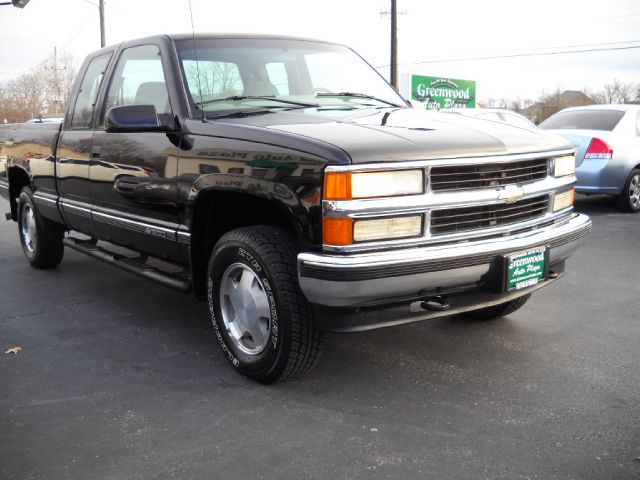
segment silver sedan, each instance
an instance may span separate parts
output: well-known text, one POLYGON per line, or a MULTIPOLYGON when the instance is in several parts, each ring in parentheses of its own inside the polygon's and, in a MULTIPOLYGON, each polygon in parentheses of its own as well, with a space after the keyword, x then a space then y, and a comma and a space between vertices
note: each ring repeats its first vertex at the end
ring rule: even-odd
POLYGON ((553 115, 539 125, 539 128, 558 133, 572 142, 576 149, 576 175, 577 179, 576 192, 588 194, 609 194, 618 197, 618 205, 621 210, 634 213, 640 211, 640 105, 593 105, 589 106, 567 108, 553 115))

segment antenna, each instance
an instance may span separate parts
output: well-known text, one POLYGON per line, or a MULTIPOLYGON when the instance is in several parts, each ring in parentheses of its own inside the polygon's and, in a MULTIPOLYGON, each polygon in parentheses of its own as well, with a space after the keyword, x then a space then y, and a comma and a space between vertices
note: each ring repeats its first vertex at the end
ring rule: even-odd
MULTIPOLYGON (((194 52, 196 65, 197 77, 198 91, 200 99, 201 105, 203 101, 201 84, 198 59, 197 52, 195 37, 195 31, 194 27, 191 0, 189 0, 189 7, 190 15, 192 30, 192 36, 194 52)), ((202 119, 203 123, 206 122, 206 118, 204 112, 205 111, 197 106, 195 108, 199 108, 202 114, 202 119)))

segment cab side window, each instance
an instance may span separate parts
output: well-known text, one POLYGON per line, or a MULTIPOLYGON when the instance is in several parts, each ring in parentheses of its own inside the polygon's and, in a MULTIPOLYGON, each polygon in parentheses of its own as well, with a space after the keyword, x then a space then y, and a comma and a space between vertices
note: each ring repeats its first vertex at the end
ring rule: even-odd
POLYGON ((105 107, 102 113, 101 124, 103 123, 107 111, 111 108, 118 106, 133 105, 154 105, 157 114, 171 113, 166 83, 159 48, 153 44, 136 47, 132 47, 123 51, 113 74, 106 99, 105 107))
POLYGON ((89 63, 79 89, 71 120, 71 128, 91 128, 93 115, 98 94, 111 54, 110 53, 96 57, 89 63))

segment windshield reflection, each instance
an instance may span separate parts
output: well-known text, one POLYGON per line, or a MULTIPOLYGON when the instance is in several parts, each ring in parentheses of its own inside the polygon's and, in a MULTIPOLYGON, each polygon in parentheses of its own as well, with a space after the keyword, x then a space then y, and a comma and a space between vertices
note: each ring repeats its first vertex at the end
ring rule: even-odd
POLYGON ((379 108, 405 106, 405 102, 398 94, 375 70, 353 51, 346 47, 325 43, 297 40, 262 39, 258 42, 253 39, 200 39, 195 42, 191 41, 176 41, 183 73, 193 111, 216 112, 249 109, 259 107, 285 109, 307 107, 329 107, 349 109, 368 107, 379 108))

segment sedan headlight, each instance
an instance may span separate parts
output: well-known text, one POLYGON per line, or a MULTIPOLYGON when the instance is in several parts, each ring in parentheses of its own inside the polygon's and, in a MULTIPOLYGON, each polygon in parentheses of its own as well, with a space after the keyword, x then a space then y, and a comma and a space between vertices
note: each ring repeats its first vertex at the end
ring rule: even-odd
POLYGON ((324 200, 345 200, 420 194, 424 192, 425 184, 422 170, 398 170, 363 172, 326 172, 324 179, 324 200))
POLYGON ((554 177, 560 177, 575 174, 575 155, 564 156, 555 158, 553 162, 554 164, 553 169, 553 173, 554 177))

